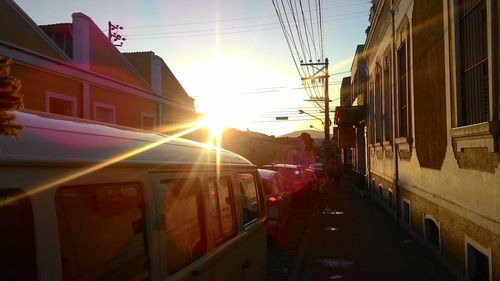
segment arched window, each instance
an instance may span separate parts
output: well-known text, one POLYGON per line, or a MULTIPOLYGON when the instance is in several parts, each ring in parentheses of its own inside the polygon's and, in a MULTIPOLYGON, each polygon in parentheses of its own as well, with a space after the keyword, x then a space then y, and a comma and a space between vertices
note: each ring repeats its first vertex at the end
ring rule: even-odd
POLYGON ((393 194, 392 190, 389 189, 388 192, 388 196, 387 201, 388 207, 392 209, 394 207, 393 198, 393 194))
POLYGON ((440 229, 438 223, 430 216, 426 215, 424 219, 424 237, 425 241, 429 242, 432 246, 438 248, 436 249, 440 249, 440 229))

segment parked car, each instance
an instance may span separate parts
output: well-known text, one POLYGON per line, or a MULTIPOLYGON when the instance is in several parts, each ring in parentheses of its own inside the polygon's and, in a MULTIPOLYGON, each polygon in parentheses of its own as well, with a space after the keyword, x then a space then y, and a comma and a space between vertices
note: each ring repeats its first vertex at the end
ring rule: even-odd
POLYGON ((324 177, 324 164, 319 162, 318 163, 314 163, 309 166, 309 169, 313 170, 315 173, 317 178, 319 178, 319 179, 324 177))
POLYGON ((262 169, 258 169, 258 171, 262 180, 268 209, 268 231, 271 235, 280 233, 282 228, 286 223, 288 221, 292 200, 290 193, 285 188, 285 180, 280 172, 271 170, 262 169))
POLYGON ((293 197, 294 201, 300 205, 304 205, 310 198, 311 189, 313 184, 313 179, 311 173, 308 173, 302 166, 293 164, 272 164, 270 165, 264 165, 262 168, 280 172, 284 179, 285 184, 285 188, 293 197))

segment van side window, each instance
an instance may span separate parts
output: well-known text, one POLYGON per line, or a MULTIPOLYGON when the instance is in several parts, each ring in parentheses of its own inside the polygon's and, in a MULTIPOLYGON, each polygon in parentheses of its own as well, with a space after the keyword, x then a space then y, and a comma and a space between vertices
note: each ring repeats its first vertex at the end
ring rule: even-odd
POLYGON ((211 216, 212 233, 214 237, 217 245, 225 241, 236 233, 236 223, 233 198, 230 186, 230 178, 226 177, 222 177, 218 180, 214 179, 210 179, 208 184, 209 194, 209 201, 211 216))
POLYGON ((37 280, 36 253, 34 236, 33 215, 31 201, 24 193, 14 190, 0 190, 0 261, 1 265, 0 276, 0 280, 37 280))
POLYGON ((149 262, 145 244, 144 217, 144 203, 142 186, 136 183, 128 183, 126 184, 111 184, 84 186, 66 187, 59 188, 56 193, 56 201, 57 213, 60 235, 61 251, 64 280, 144 280, 150 277, 149 262))
POLYGON ((204 255, 206 251, 206 244, 203 207, 200 184, 198 180, 188 179, 180 179, 176 180, 167 180, 160 182, 167 185, 164 193, 162 203, 163 222, 165 231, 165 253, 167 270, 169 274, 173 274, 194 261, 204 255))
POLYGON ((242 207, 243 223, 246 224, 258 218, 263 215, 263 211, 262 194, 258 188, 259 186, 256 181, 258 179, 257 176, 251 173, 245 173, 243 174, 238 174, 238 179, 241 207, 242 207))

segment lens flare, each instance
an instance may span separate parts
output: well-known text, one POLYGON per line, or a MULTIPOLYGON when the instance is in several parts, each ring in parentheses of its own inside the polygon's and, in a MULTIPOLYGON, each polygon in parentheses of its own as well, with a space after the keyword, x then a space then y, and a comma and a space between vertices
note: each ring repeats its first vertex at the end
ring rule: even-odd
POLYGON ((220 176, 221 157, 222 135, 227 126, 224 125, 223 116, 220 114, 209 113, 204 116, 201 122, 209 131, 210 134, 207 143, 208 146, 214 148, 216 151, 216 176, 218 180, 220 176))
POLYGON ((200 129, 203 125, 199 124, 194 126, 176 134, 169 136, 152 143, 124 153, 116 156, 103 162, 80 170, 70 174, 58 179, 55 179, 49 182, 33 188, 29 191, 24 194, 7 198, 3 200, 0 200, 0 206, 10 204, 25 197, 33 195, 64 183, 86 175, 136 155, 158 146, 164 144, 200 129))

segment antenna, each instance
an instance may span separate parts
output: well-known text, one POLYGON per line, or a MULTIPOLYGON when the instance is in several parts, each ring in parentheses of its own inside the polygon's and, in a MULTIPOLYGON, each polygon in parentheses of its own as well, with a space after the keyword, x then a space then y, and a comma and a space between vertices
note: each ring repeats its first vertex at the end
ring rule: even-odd
POLYGON ((122 26, 118 24, 112 24, 112 22, 110 21, 108 21, 108 38, 113 45, 116 46, 121 47, 126 39, 126 38, 118 31, 123 30, 123 26, 122 26))

